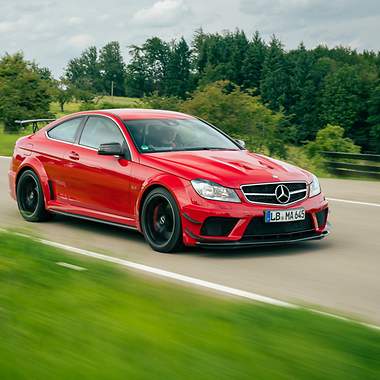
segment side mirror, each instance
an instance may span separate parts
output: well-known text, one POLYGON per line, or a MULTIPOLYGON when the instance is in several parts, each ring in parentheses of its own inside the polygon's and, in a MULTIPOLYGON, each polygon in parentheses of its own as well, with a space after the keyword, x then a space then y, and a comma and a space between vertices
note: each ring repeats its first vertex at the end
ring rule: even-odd
POLYGON ((120 156, 124 155, 124 151, 125 151, 120 143, 106 143, 100 145, 97 152, 98 152, 99 155, 116 155, 120 156))
POLYGON ((245 148, 246 146, 245 141, 238 139, 235 140, 236 142, 241 148, 245 148))

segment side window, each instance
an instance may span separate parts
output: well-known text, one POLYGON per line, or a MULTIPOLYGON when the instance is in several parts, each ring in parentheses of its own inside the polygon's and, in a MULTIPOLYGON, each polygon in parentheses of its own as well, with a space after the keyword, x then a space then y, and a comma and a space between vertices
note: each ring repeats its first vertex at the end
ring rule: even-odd
POLYGON ((75 118, 64 122, 49 130, 47 133, 50 138, 67 142, 74 142, 77 131, 83 119, 84 118, 75 118))
POLYGON ((119 128, 115 123, 108 119, 102 117, 93 116, 89 117, 83 130, 80 139, 80 145, 82 145, 97 149, 99 148, 100 144, 111 143, 118 143, 123 144, 125 140, 119 128))

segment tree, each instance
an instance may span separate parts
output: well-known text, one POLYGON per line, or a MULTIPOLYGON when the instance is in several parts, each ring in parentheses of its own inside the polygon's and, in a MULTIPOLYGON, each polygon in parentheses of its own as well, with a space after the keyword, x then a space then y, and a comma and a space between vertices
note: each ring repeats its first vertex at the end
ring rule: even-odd
POLYGON ((271 109, 278 112, 282 107, 286 107, 286 100, 289 83, 288 68, 282 43, 273 35, 268 48, 263 66, 260 87, 261 96, 264 103, 271 109))
POLYGON ((93 93, 100 93, 104 87, 101 82, 101 77, 100 68, 98 63, 98 59, 97 48, 93 46, 83 51, 80 57, 70 60, 68 64, 65 72, 65 76, 70 84, 77 89, 93 93))
POLYGON ((345 65, 330 73, 325 77, 324 86, 322 94, 322 103, 321 112, 324 123, 334 123, 340 125, 348 132, 350 131, 354 124, 360 110, 361 105, 360 98, 360 82, 358 74, 355 68, 347 65, 345 65))
POLYGON ((182 98, 186 98, 187 94, 191 89, 191 76, 190 72, 191 68, 191 63, 190 59, 191 53, 189 47, 183 37, 177 42, 173 42, 170 53, 168 63, 165 80, 165 94, 169 96, 173 96, 182 98))
POLYGON ((283 114, 273 112, 264 106, 260 101, 258 97, 254 97, 227 81, 220 81, 206 86, 202 89, 195 91, 192 98, 183 102, 180 108, 183 112, 189 113, 205 119, 214 124, 226 132, 236 137, 246 140, 250 148, 259 151, 277 155, 283 157, 286 155, 284 132, 282 128, 284 124, 285 118, 283 114))
POLYGON ((243 85, 246 73, 245 73, 243 64, 246 59, 247 51, 249 47, 249 43, 244 31, 236 30, 235 33, 229 33, 224 37, 227 53, 225 59, 226 59, 225 64, 225 79, 226 79, 238 85, 239 87, 243 85))
POLYGON ((368 115, 367 121, 371 127, 370 132, 370 145, 371 149, 377 153, 380 153, 380 84, 378 84, 373 90, 371 94, 370 98, 368 102, 368 111, 369 117, 368 115))
POLYGON ((163 96, 165 97, 160 96, 156 93, 154 93, 148 97, 145 97, 142 102, 148 106, 148 108, 165 110, 176 111, 181 111, 182 103, 183 103, 182 99, 179 98, 174 96, 163 96))
POLYGON ((354 144, 354 143, 350 138, 344 137, 345 129, 339 126, 329 124, 326 126, 317 133, 315 141, 309 142, 305 147, 307 154, 311 157, 318 155, 320 151, 344 152, 351 153, 360 153, 360 147, 354 144))
POLYGON ((256 89, 255 94, 259 94, 260 88, 260 83, 262 71, 266 53, 266 45, 260 36, 259 32, 256 31, 246 53, 246 56, 243 62, 242 69, 243 74, 244 72, 244 77, 242 82, 243 88, 256 89))
POLYGON ((149 96, 155 93, 159 96, 171 96, 185 98, 187 94, 192 88, 191 63, 191 52, 188 45, 182 37, 178 42, 174 41, 169 44, 156 37, 147 40, 142 46, 132 46, 130 52, 132 58, 127 67, 127 92, 129 96, 139 96, 137 97, 149 96))
POLYGON ((198 30, 195 35, 193 43, 194 65, 196 69, 199 84, 203 86, 215 81, 222 80, 228 80, 239 85, 243 84, 245 76, 243 65, 247 54, 249 43, 244 32, 238 29, 234 32, 225 31, 221 34, 217 33, 213 34, 205 34, 202 30, 198 30))
POLYGON ((126 76, 126 90, 127 96, 141 98, 148 94, 151 94, 152 89, 150 85, 150 81, 148 77, 148 69, 146 60, 144 58, 144 52, 142 48, 138 46, 131 46, 129 53, 131 56, 131 62, 127 65, 126 76))
POLYGON ((307 140, 314 139, 319 126, 317 118, 318 108, 318 97, 317 84, 314 76, 315 64, 314 55, 310 52, 306 50, 305 46, 301 43, 298 49, 291 51, 288 55, 288 60, 290 68, 289 81, 287 111, 296 126, 295 143, 300 143, 307 140))
POLYGON ((368 118, 367 105, 368 94, 373 81, 369 68, 366 66, 350 66, 346 64, 329 73, 325 78, 323 88, 321 95, 321 118, 324 123, 330 123, 339 125, 344 128, 348 136, 352 138, 361 145, 367 146, 369 135, 369 127, 365 120, 368 118))
POLYGON ((223 38, 220 34, 205 34, 201 28, 200 30, 196 32, 192 45, 193 45, 194 59, 194 65, 197 72, 198 81, 203 85, 219 80, 226 79, 225 70, 225 57, 227 50, 223 38))
POLYGON ((67 103, 74 97, 75 91, 70 85, 66 79, 62 78, 59 80, 54 81, 54 85, 52 93, 53 94, 53 98, 60 106, 61 113, 62 112, 64 112, 64 105, 67 103))
POLYGON ((148 79, 150 83, 151 87, 151 93, 156 92, 160 95, 165 95, 165 78, 166 80, 170 53, 170 45, 159 38, 154 37, 147 40, 143 45, 144 57, 146 61, 146 66, 148 70, 148 79))
POLYGON ((35 65, 25 60, 21 52, 13 55, 7 54, 0 59, 0 119, 5 123, 5 131, 10 132, 18 131, 19 126, 13 122, 21 119, 51 117, 49 110, 51 100, 50 89, 50 82, 42 78, 40 71, 35 69, 35 65))
POLYGON ((101 75, 101 84, 103 93, 109 94, 112 87, 113 95, 118 96, 125 96, 125 77, 126 79, 125 65, 120 50, 120 46, 118 42, 114 41, 107 44, 101 49, 99 53, 98 68, 101 75))
POLYGON ((170 54, 170 45, 157 37, 154 37, 147 40, 141 47, 137 46, 131 46, 130 54, 133 56, 130 63, 127 67, 127 90, 129 95, 134 94, 141 97, 145 95, 149 95, 156 92, 160 95, 165 95, 165 90, 166 86, 165 81, 167 77, 167 73, 170 54))
POLYGON ((199 74, 203 72, 207 64, 207 50, 205 47, 208 38, 206 33, 204 33, 202 28, 200 28, 195 31, 193 39, 191 44, 192 48, 193 56, 193 63, 195 71, 199 74))
POLYGON ((30 68, 40 76, 40 78, 49 82, 53 83, 54 79, 52 74, 49 68, 45 67, 41 67, 39 66, 34 62, 29 62, 30 68))
POLYGON ((371 127, 370 134, 370 146, 374 152, 379 154, 380 152, 380 124, 376 124, 371 127))

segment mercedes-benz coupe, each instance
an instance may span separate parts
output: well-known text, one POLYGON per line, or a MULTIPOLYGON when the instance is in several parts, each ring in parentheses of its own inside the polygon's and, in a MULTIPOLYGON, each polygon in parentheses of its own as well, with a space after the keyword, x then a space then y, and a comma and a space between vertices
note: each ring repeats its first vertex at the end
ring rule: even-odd
POLYGON ((153 249, 160 252, 178 251, 182 245, 219 248, 288 243, 322 238, 328 234, 327 223, 328 205, 316 176, 302 169, 263 155, 249 152, 241 141, 236 141, 214 126, 195 117, 176 112, 142 109, 117 109, 74 113, 56 120, 30 135, 19 139, 16 144, 9 174, 10 193, 17 201, 19 210, 24 219, 31 222, 47 220, 52 214, 61 214, 110 224, 140 231, 153 249))

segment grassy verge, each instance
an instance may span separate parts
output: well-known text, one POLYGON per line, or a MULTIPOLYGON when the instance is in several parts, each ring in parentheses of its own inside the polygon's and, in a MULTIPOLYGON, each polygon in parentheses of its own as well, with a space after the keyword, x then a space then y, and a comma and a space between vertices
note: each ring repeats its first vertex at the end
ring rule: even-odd
POLYGON ((3 125, 4 124, 0 123, 0 156, 11 156, 13 153, 14 146, 16 141, 22 136, 31 133, 29 129, 19 133, 13 134, 4 133, 3 129, 3 125))
POLYGON ((20 237, 0 232, 0 379, 7 379, 120 379, 346 379, 380 379, 380 333, 363 327, 298 310, 288 310, 233 300, 224 300, 203 295, 189 289, 162 282, 144 279, 109 264, 78 258, 20 237), (58 266, 56 262, 62 261, 85 267, 87 271, 79 272, 58 266))

